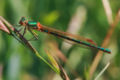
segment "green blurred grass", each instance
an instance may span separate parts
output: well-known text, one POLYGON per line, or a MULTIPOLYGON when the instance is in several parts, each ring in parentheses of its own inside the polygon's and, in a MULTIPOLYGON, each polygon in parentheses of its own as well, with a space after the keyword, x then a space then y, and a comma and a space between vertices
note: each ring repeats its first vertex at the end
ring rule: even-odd
MULTIPOLYGON (((101 1, 97 1, 93 0, 94 1, 80 0, 25 0, 0 0, 0 15, 2 16, 12 24, 18 24, 19 20, 22 16, 24 16, 35 21, 40 21, 42 25, 43 24, 61 30, 66 31, 69 23, 76 10, 79 6, 84 6, 87 11, 86 22, 85 20, 84 26, 80 32, 79 33, 84 36, 90 37, 94 40, 100 45, 104 39, 105 36, 108 29, 109 29, 109 25, 107 21, 107 18, 105 14, 103 6, 101 1)), ((3 73, 2 75, 4 80, 24 80, 24 75, 29 73, 29 77, 41 79, 44 79, 44 77, 48 76, 51 71, 51 69, 44 63, 40 60, 26 48, 17 41, 11 37, 4 33, 0 31, 0 64, 3 64, 3 73)), ((71 58, 75 60, 79 60, 81 61, 77 61, 75 69, 79 74, 82 78, 84 78, 85 68, 89 68, 95 55, 96 51, 89 49, 91 50, 83 49, 82 47, 82 50, 75 46, 73 46, 66 54, 74 55, 74 56, 79 55, 77 56, 81 56, 80 59, 75 58, 71 58), (76 55, 73 53, 78 53, 76 55)), ((108 69, 102 77, 103 79, 114 80, 119 80, 120 78, 118 74, 117 76, 118 71, 120 71, 119 66, 120 65, 119 60, 120 57, 119 52, 120 44, 119 31, 119 24, 114 34, 112 35, 115 36, 111 40, 111 44, 112 43, 117 45, 113 45, 113 47, 116 46, 113 51, 115 55, 113 56, 111 65, 110 69, 108 69), (113 70, 116 75, 115 75, 109 70, 113 70), (112 40, 113 40, 117 41, 114 43, 112 40)), ((44 41, 48 35, 43 33, 39 32, 38 31, 39 37, 39 41, 32 42, 32 43, 39 52, 45 57, 44 46, 44 41)), ((116 15, 118 8, 119 10, 119 5, 120 1, 116 0, 110 2, 113 13, 114 17, 116 15)), ((104 60, 102 61, 97 69, 96 73, 99 73, 102 68, 105 65, 103 64, 104 60)), ((61 48, 62 42, 63 41, 58 39, 54 37, 53 37, 58 43, 59 44, 59 48, 61 48)), ((73 74, 72 76, 69 72, 70 78, 74 78, 73 74)), ((108 57, 111 55, 107 55, 108 57)))

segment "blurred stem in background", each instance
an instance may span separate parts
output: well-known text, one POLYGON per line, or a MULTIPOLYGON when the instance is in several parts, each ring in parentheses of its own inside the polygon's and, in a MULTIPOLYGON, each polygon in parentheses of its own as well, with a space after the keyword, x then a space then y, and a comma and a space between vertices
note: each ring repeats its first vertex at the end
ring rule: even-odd
MULTIPOLYGON (((8 62, 7 60, 8 64, 7 71, 6 70, 7 75, 7 77, 6 75, 7 80, 19 80, 21 75, 19 75, 23 72, 21 71, 22 69, 22 65, 21 67, 22 63, 22 56, 24 56, 20 54, 24 52, 20 51, 25 49, 20 48, 23 46, 21 45, 16 45, 19 44, 14 38, 11 42, 9 47, 10 51, 13 51, 8 53, 12 53, 11 54, 8 58, 7 56, 8 60, 7 58, 8 62)), ((8 18, 12 19, 9 21, 11 22, 15 25, 19 24, 18 23, 19 18, 20 20, 21 14, 22 16, 26 16, 28 15, 27 12, 28 5, 27 4, 28 0, 27 3, 25 0, 24 2, 21 0, 16 1, 18 0, 8 0, 6 3, 10 10, 7 11, 7 14, 8 18)))
MULTIPOLYGON (((79 34, 85 37, 87 37, 95 41, 98 45, 102 44, 102 43, 107 32, 112 22, 114 23, 114 20, 111 19, 115 17, 118 10, 120 1, 118 0, 105 0, 99 1, 101 0, 95 1, 96 0, 91 1, 83 0, 34 0, 0 0, 0 15, 5 17, 8 21, 14 25, 17 25, 21 17, 24 16, 31 20, 38 21, 47 26, 51 26, 51 27, 59 30, 66 31, 71 32, 69 33, 79 34), (110 8, 109 6, 110 3, 110 8)), ((67 64, 75 70, 82 79, 88 79, 89 74, 89 70, 91 68, 93 72, 90 72, 93 73, 93 79, 100 72, 105 65, 109 59, 113 62, 111 64, 108 68, 100 77, 100 79, 116 80, 120 79, 119 75, 118 75, 120 70, 119 67, 120 67, 119 60, 120 56, 119 54, 120 50, 116 50, 120 48, 120 40, 119 36, 120 30, 119 26, 120 24, 117 25, 114 34, 111 35, 113 36, 110 42, 110 47, 113 53, 110 55, 105 54, 105 56, 101 54, 97 54, 97 50, 86 49, 81 47, 68 45, 69 44, 65 45, 66 43, 58 38, 53 37, 49 36, 55 40, 58 45, 58 49, 61 53, 65 53, 66 60, 69 63, 65 63, 65 69, 71 80, 75 79, 76 77, 72 74, 70 70, 68 69, 67 64), (97 62, 98 66, 97 66, 92 69, 92 67, 91 62, 93 65, 94 61, 97 62), (95 54, 99 55, 100 58, 94 57, 97 55, 95 54), (109 57, 112 56, 111 58, 109 57)), ((49 67, 37 58, 32 53, 28 54, 26 53, 29 53, 25 48, 14 39, 12 38, 0 31, 0 61, 3 67, 2 76, 2 78, 7 80, 8 78, 20 80, 31 80, 29 79, 38 80, 36 79, 44 80, 47 75, 48 77, 50 73, 56 74, 52 72, 51 72, 49 67), (13 75, 12 70, 16 70, 14 74, 13 75)), ((44 47, 45 43, 44 42, 48 35, 45 34, 40 32, 36 32, 39 34, 39 40, 37 41, 33 41, 31 42, 41 55, 45 57, 45 59, 49 59, 47 55, 45 55, 44 47)), ((28 33, 24 36, 29 38, 32 36, 27 32, 28 33)), ((49 78, 50 80, 54 77, 50 76, 49 78)), ((64 61, 60 61, 61 63, 64 61)), ((54 49, 53 52, 55 52, 54 49)))

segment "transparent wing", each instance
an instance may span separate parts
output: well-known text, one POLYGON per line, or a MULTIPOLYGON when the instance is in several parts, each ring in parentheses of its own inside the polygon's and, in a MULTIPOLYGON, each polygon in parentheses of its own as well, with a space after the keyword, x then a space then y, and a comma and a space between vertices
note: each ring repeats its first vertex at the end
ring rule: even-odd
POLYGON ((43 25, 42 29, 47 30, 48 30, 48 34, 50 32, 58 33, 57 34, 69 37, 70 38, 78 40, 87 42, 91 44, 96 45, 96 43, 92 40, 91 39, 80 36, 72 34, 67 32, 63 32, 55 29, 44 26, 43 25))

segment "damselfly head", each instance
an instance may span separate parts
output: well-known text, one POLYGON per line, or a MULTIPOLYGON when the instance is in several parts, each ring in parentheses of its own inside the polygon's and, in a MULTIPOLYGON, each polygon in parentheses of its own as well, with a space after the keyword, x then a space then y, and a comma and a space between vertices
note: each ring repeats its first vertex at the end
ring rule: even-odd
POLYGON ((22 17, 19 22, 19 24, 25 26, 27 21, 26 21, 25 17, 22 17))

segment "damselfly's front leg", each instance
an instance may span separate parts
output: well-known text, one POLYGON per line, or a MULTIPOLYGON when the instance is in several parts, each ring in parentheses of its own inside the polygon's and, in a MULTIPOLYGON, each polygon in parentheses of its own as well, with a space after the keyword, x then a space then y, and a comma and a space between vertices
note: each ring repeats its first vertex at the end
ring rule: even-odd
POLYGON ((15 25, 14 24, 15 28, 17 28, 18 31, 21 32, 23 28, 21 25, 15 25))
POLYGON ((27 28, 27 26, 25 26, 23 34, 23 37, 25 35, 27 28))
POLYGON ((14 25, 19 29, 16 29, 20 32, 21 32, 23 28, 24 28, 22 36, 24 36, 26 32, 27 28, 27 26, 24 27, 20 25, 14 25))

